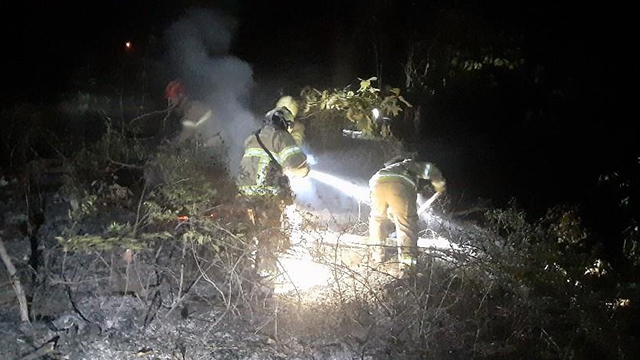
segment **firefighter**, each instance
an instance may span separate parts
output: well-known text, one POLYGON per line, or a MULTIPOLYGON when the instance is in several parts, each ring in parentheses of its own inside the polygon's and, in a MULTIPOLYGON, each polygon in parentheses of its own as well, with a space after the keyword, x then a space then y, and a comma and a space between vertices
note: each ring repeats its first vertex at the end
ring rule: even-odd
POLYGON ((305 154, 288 131, 294 116, 286 107, 278 107, 268 112, 263 120, 263 127, 258 131, 247 138, 245 142, 245 150, 236 180, 240 196, 246 200, 250 219, 256 226, 257 250, 255 267, 259 276, 273 278, 277 273, 277 253, 287 248, 288 242, 284 240, 280 231, 281 219, 285 206, 294 203, 288 181, 289 177, 306 177, 310 170, 305 154))
POLYGON ((174 138, 173 142, 180 143, 190 138, 200 129, 202 129, 203 124, 210 120, 213 114, 211 108, 202 102, 192 99, 189 94, 185 86, 178 80, 174 80, 169 83, 165 90, 165 94, 170 110, 177 112, 180 117, 181 129, 179 134, 174 138))
POLYGON ((369 182, 371 201, 371 209, 369 223, 369 231, 372 261, 380 263, 385 261, 385 241, 388 235, 384 229, 385 222, 389 220, 394 221, 397 237, 399 269, 402 276, 415 269, 417 257, 418 224, 417 203, 418 184, 420 179, 429 180, 437 193, 442 194, 445 190, 446 184, 445 179, 440 170, 433 163, 405 159, 405 160, 389 164, 374 174, 369 182))
POLYGON ((283 96, 278 100, 276 104, 276 108, 286 108, 292 113, 293 119, 288 129, 294 139, 299 146, 303 146, 305 138, 305 127, 303 123, 296 118, 299 112, 299 106, 297 101, 290 96, 283 96))

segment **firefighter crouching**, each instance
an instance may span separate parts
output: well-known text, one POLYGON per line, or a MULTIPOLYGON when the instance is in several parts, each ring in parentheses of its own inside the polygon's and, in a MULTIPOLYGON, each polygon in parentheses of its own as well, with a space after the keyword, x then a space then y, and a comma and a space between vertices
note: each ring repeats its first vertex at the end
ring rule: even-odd
POLYGON ((246 200, 249 216, 257 231, 253 234, 257 240, 256 269, 259 276, 273 278, 277 273, 277 253, 285 250, 289 242, 281 232, 281 218, 285 206, 293 203, 292 195, 287 177, 306 177, 310 169, 307 163, 307 158, 288 130, 293 119, 292 113, 286 107, 278 107, 268 112, 263 120, 263 127, 258 131, 247 138, 245 142, 245 149, 236 181, 240 196, 246 200))
POLYGON ((445 179, 439 169, 432 163, 406 159, 406 160, 386 166, 374 174, 369 182, 369 186, 371 194, 371 209, 369 223, 370 246, 371 250, 370 256, 373 262, 381 263, 385 261, 385 241, 388 235, 384 229, 385 221, 392 220, 395 224, 397 238, 399 269, 401 276, 412 272, 415 268, 417 258, 418 222, 417 205, 418 179, 429 179, 435 190, 440 194, 445 191, 445 179), (389 213, 393 219, 387 218, 389 213))

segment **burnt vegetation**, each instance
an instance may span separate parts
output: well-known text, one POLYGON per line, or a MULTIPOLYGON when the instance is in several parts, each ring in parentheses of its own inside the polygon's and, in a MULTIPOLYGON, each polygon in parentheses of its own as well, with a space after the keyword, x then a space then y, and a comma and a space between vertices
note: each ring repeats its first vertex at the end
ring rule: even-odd
MULTIPOLYGON (((447 222, 431 224, 430 230, 458 244, 457 248, 425 251, 420 262, 422 277, 407 281, 395 280, 383 270, 356 268, 332 249, 309 246, 312 259, 333 269, 329 286, 268 297, 252 272, 252 234, 269 229, 256 229, 232 195, 236 193, 221 149, 204 146, 195 139, 178 145, 145 140, 131 126, 135 119, 122 124, 99 111, 104 124, 99 137, 73 148, 43 126, 29 126, 36 134, 4 142, 14 148, 11 166, 3 170, 2 240, 17 272, 12 278, 3 271, 3 332, 32 341, 8 347, 8 357, 31 353, 58 336, 47 353, 49 357, 86 354, 125 358, 148 348, 159 354, 182 352, 193 359, 210 354, 217 356, 293 356, 304 358, 329 358, 348 355, 357 358, 510 358, 587 359, 596 353, 605 358, 632 358, 637 352, 633 332, 637 294, 638 232, 632 218, 626 218, 623 246, 613 258, 602 237, 587 228, 577 207, 553 206, 542 217, 532 218, 514 203, 501 209, 483 205, 463 207, 451 196, 440 204, 438 212, 447 222), (8 325, 19 320, 20 310, 12 282, 18 278, 24 290, 30 327, 13 328, 8 325), (130 336, 137 340, 116 350, 100 345, 100 335, 130 336), (216 342, 217 351, 201 346, 202 337, 216 342), (202 334, 188 327, 191 322, 207 330, 202 334), (47 158, 34 149, 38 147, 46 148, 47 158)), ((611 199, 623 207, 634 198, 633 185, 621 175, 603 178, 611 199)), ((306 217, 301 230, 323 241, 318 223, 306 217)), ((16 126, 35 119, 21 108, 11 114, 16 126)), ((366 225, 357 222, 342 231, 366 236, 366 225)), ((165 122, 165 113, 160 111, 153 121, 165 122)), ((369 140, 395 144, 390 138, 369 140)), ((335 118, 341 109, 328 109, 335 118)), ((5 343, 14 341, 12 336, 4 336, 5 343)))
MULTIPOLYGON (((329 228, 312 209, 302 209, 295 229, 276 229, 287 242, 296 234, 305 236, 304 257, 328 272, 324 284, 311 288, 299 288, 284 266, 280 279, 288 291, 272 295, 253 271, 254 238, 270 230, 255 224, 236 195, 228 143, 212 143, 200 135, 180 143, 172 141, 180 130, 179 119, 161 96, 164 78, 154 78, 152 53, 163 49, 150 39, 148 55, 121 59, 113 73, 101 74, 89 67, 75 73, 75 87, 51 103, 21 102, 2 108, 0 183, 0 252, 3 262, 0 278, 0 352, 3 358, 128 359, 141 356, 162 359, 427 359, 637 359, 640 355, 637 337, 640 257, 640 233, 637 222, 638 158, 629 167, 615 152, 604 154, 588 150, 595 160, 611 155, 619 160, 591 175, 588 186, 568 191, 588 194, 574 202, 560 198, 561 188, 571 181, 542 176, 535 189, 521 189, 496 175, 502 186, 494 199, 479 198, 489 193, 488 169, 475 170, 477 184, 465 177, 468 168, 481 167, 507 151, 525 154, 528 166, 565 171, 549 163, 517 139, 525 134, 543 135, 582 94, 569 86, 576 70, 544 63, 536 49, 521 47, 523 39, 478 22, 478 28, 461 30, 475 12, 472 8, 440 9, 432 22, 416 22, 405 8, 392 7, 404 15, 402 43, 391 45, 389 33, 379 34, 374 47, 401 48, 402 58, 364 58, 370 76, 354 77, 333 87, 313 77, 291 90, 300 101, 309 147, 318 154, 367 146, 369 156, 354 160, 351 170, 377 166, 397 154, 433 155, 453 187, 434 207, 421 237, 448 240, 451 246, 422 249, 418 276, 400 280, 383 268, 370 267, 362 261, 362 247, 336 246, 324 237, 367 236, 366 216, 353 218, 337 230, 329 228), (450 149, 460 160, 436 147, 449 146, 456 138, 472 144, 467 149, 450 149), (470 156, 492 138, 508 139, 470 156), (552 186, 550 197, 541 203, 531 199, 552 186), (389 63, 403 64, 391 71, 381 67, 389 63), (473 137, 482 126, 487 134, 473 137)), ((385 21, 387 1, 375 1, 358 16, 355 35, 385 21)), ((563 125, 571 131, 550 133, 547 142, 560 142, 559 153, 574 146, 575 125, 563 125)), ((269 108, 271 99, 251 105, 259 115, 269 108)), ((521 175, 523 165, 513 165, 512 171, 521 175)))

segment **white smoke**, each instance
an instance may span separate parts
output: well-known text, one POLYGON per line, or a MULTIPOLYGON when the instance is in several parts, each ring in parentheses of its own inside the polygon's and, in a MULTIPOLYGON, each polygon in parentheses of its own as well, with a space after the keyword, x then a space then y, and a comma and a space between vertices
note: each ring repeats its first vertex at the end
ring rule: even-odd
POLYGON ((176 78, 181 78, 190 91, 213 109, 213 117, 200 132, 210 142, 222 141, 228 150, 229 162, 228 166, 232 173, 236 171, 243 153, 244 141, 260 124, 248 109, 249 96, 253 85, 253 71, 249 64, 229 53, 236 25, 235 20, 226 14, 209 9, 194 8, 188 11, 166 31, 166 38, 169 49, 170 62, 176 73, 176 78))

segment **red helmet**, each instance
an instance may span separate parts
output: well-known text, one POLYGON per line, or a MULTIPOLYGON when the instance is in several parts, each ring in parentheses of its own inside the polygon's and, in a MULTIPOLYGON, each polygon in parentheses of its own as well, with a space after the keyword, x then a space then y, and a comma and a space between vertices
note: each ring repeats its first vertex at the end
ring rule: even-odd
POLYGON ((165 90, 165 97, 170 100, 178 98, 187 95, 187 91, 186 89, 179 80, 175 80, 170 82, 167 86, 165 90))

